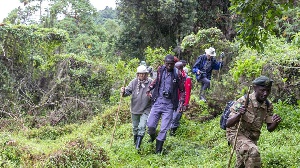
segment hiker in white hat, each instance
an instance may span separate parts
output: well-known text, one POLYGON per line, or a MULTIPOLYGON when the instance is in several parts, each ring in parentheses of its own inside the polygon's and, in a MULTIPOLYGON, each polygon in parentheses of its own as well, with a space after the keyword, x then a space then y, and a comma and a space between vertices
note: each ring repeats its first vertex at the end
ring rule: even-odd
POLYGON ((149 115, 151 108, 151 101, 150 97, 147 96, 146 92, 148 88, 148 87, 153 80, 147 77, 149 73, 146 66, 144 65, 140 65, 137 69, 137 76, 127 85, 129 86, 123 87, 121 89, 122 97, 131 96, 131 103, 130 107, 132 123, 132 128, 134 140, 134 144, 136 149, 139 150, 142 142, 142 140, 145 134, 146 128, 147 119, 149 115))
POLYGON ((220 61, 218 61, 215 59, 216 53, 215 49, 213 47, 209 47, 211 48, 205 49, 205 54, 199 56, 194 65, 192 71, 196 76, 197 81, 201 83, 200 98, 201 100, 206 101, 204 93, 205 90, 210 88, 210 83, 212 72, 212 70, 219 70, 222 66, 222 58, 221 56, 220 61))

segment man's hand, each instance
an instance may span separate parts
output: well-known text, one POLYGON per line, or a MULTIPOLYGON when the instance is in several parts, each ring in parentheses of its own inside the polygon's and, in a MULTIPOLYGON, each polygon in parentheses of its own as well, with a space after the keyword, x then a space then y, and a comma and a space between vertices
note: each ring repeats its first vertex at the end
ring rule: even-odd
POLYGON ((281 122, 281 117, 279 115, 275 114, 272 116, 273 123, 274 122, 278 123, 281 122))
POLYGON ((121 89, 120 93, 124 94, 125 90, 125 87, 121 87, 121 89))
POLYGON ((199 76, 201 73, 205 73, 200 70, 198 70, 197 73, 199 76))
POLYGON ((244 105, 243 105, 238 109, 240 110, 238 110, 241 115, 244 115, 246 113, 246 109, 244 105))
POLYGON ((267 130, 270 132, 274 131, 277 127, 281 121, 281 117, 279 115, 275 114, 272 116, 273 123, 268 123, 267 126, 267 130))
POLYGON ((183 112, 185 108, 185 105, 184 107, 183 102, 180 102, 179 105, 179 112, 183 112))
POLYGON ((241 105, 240 103, 236 105, 236 111, 240 113, 240 115, 244 115, 246 113, 246 109, 244 105, 241 105))
POLYGON ((149 90, 147 91, 146 92, 147 96, 151 98, 152 96, 151 91, 149 90))

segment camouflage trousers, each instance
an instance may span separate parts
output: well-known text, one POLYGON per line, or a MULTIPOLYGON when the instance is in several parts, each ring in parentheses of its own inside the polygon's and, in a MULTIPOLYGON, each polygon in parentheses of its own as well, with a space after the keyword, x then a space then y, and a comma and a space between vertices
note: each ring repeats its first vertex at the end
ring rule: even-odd
MULTIPOLYGON (((235 168, 261 168, 261 160, 259 151, 257 146, 257 142, 255 141, 253 141, 246 137, 242 135, 240 135, 237 137, 236 148, 236 158, 237 156, 236 164, 235 168)), ((234 142, 230 143, 233 144, 233 143, 234 142)))

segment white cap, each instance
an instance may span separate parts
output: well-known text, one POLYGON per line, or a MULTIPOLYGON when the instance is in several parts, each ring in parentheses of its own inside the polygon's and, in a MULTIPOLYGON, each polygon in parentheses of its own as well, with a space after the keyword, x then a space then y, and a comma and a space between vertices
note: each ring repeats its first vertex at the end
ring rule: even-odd
POLYGON ((142 65, 141 64, 138 68, 137 66, 137 73, 149 73, 146 66, 142 65))

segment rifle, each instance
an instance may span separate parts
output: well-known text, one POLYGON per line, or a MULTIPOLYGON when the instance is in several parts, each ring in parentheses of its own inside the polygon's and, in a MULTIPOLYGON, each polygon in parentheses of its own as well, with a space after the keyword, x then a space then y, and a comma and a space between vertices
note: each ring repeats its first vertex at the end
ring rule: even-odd
MULTIPOLYGON (((241 115, 239 121, 238 125, 237 130, 235 137, 233 146, 230 156, 227 168, 230 168, 230 165, 231 161, 236 145, 237 138, 238 134, 242 119, 242 117, 241 115)), ((245 110, 246 112, 249 104, 249 98, 251 86, 251 84, 248 88, 247 94, 245 102, 244 106, 245 104, 245 110)))

